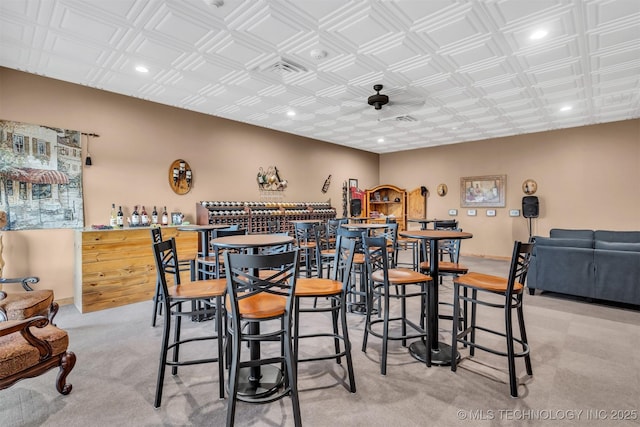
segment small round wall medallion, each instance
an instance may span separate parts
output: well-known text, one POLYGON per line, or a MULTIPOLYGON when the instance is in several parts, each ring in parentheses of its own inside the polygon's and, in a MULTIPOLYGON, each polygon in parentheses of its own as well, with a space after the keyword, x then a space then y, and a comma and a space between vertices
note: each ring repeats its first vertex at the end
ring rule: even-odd
POLYGON ((437 194, 442 197, 446 195, 448 191, 447 185, 445 184, 439 184, 437 188, 437 194))
POLYGON ((537 184, 535 180, 531 179, 528 179, 524 181, 522 185, 522 189, 525 194, 530 195, 534 194, 537 190, 537 184))

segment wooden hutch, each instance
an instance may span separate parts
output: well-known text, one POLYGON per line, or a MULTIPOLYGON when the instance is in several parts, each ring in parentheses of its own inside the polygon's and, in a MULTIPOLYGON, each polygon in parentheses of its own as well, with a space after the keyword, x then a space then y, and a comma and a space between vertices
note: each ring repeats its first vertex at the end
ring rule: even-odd
POLYGON ((370 221, 376 221, 385 222, 387 217, 394 217, 398 225, 398 230, 406 230, 406 217, 407 195, 406 190, 392 185, 381 185, 366 190, 363 211, 364 216, 370 218, 370 221))

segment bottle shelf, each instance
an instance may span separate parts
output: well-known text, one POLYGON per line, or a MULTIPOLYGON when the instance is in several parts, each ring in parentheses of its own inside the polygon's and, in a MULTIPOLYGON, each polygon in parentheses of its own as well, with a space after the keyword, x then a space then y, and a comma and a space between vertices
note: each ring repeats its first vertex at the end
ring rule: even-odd
POLYGON ((221 224, 238 225, 242 228, 246 228, 251 233, 287 232, 292 233, 294 228, 292 221, 299 220, 319 220, 324 221, 336 218, 336 210, 327 202, 284 202, 262 201, 203 201, 196 204, 197 224, 221 224))

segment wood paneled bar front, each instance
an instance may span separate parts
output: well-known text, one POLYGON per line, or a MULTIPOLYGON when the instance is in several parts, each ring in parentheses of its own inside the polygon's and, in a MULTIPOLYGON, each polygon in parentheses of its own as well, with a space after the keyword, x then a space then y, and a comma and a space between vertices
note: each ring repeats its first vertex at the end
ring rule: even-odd
MULTIPOLYGON (((98 230, 88 229, 76 231, 75 244, 74 303, 81 313, 91 312, 152 299, 155 291, 156 273, 151 236, 150 227, 98 230)), ((198 233, 179 231, 176 227, 166 226, 162 228, 163 239, 175 237, 179 256, 184 259, 195 257, 198 250, 198 233)))

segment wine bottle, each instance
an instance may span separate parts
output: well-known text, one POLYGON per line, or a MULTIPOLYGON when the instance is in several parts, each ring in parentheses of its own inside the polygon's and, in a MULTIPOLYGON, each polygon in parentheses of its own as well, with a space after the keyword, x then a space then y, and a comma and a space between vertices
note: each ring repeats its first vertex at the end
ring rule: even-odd
POLYGON ((139 213, 137 209, 138 209, 137 205, 135 205, 134 208, 134 210, 132 214, 131 221, 132 226, 136 226, 140 225, 140 217, 139 213))
POLYGON ((163 211, 161 219, 162 225, 168 225, 169 223, 169 219, 167 211, 165 206, 163 211))
POLYGON ((114 203, 112 203, 112 205, 110 217, 110 226, 114 228, 117 226, 117 214, 114 203))
POLYGON ((121 205, 120 207, 119 205, 119 209, 117 213, 117 220, 116 218, 117 225, 119 228, 123 228, 124 224, 124 216, 121 205))
POLYGON ((158 224, 158 213, 155 205, 152 212, 151 221, 151 223, 154 224, 158 224))
POLYGON ((149 217, 147 213, 144 205, 142 206, 141 215, 141 224, 144 226, 148 226, 150 221, 149 217))

